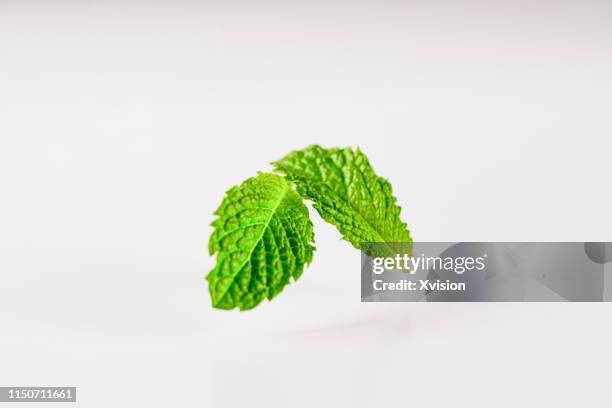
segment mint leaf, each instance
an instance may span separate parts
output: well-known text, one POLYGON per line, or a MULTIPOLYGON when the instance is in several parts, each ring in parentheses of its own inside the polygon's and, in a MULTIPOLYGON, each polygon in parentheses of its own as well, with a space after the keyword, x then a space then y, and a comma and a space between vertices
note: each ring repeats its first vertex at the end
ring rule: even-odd
POLYGON ((249 178, 240 185, 232 188, 228 191, 221 205, 215 213, 218 217, 212 224, 214 231, 209 241, 209 250, 211 255, 217 254, 217 264, 207 277, 213 306, 222 309, 230 309, 238 307, 242 310, 252 309, 265 298, 271 300, 289 283, 291 278, 296 281, 301 275, 305 266, 311 262, 314 249, 314 234, 307 208, 300 197, 285 178, 277 175, 261 173, 257 177, 249 178))
POLYGON ((336 226, 345 240, 349 241, 355 248, 360 249, 362 243, 375 242, 412 242, 407 226, 400 218, 400 208, 396 203, 397 199, 392 195, 392 187, 387 180, 376 175, 366 156, 358 148, 354 151, 350 148, 337 148, 325 149, 316 144, 305 149, 293 152, 273 164, 276 171, 283 174, 297 185, 297 189, 301 196, 312 201, 314 207, 324 220, 336 226))

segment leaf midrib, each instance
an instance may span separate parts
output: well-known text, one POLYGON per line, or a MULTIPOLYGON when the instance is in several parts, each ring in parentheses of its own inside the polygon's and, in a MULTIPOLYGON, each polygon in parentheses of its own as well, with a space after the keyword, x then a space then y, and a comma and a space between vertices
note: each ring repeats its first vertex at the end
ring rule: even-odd
MULTIPOLYGON (((359 218, 373 233, 380 241, 377 242, 387 242, 374 227, 369 221, 365 219, 357 209, 351 204, 349 200, 339 196, 335 191, 324 182, 320 180, 319 184, 321 185, 331 192, 331 194, 338 198, 348 206, 359 218)), ((309 178, 309 175, 296 167, 289 165, 290 166, 284 165, 283 166, 291 169, 294 174, 299 174, 299 178, 305 181, 309 178)), ((289 177, 290 177, 288 173, 284 173, 289 177)), ((308 182, 303 183, 308 185, 308 182)))
MULTIPOLYGON (((291 189, 290 185, 285 182, 284 191, 280 194, 277 202, 274 207, 269 209, 270 211, 270 215, 266 222, 261 224, 265 225, 262 229, 261 233, 255 241, 247 256, 243 262, 232 277, 232 283, 229 285, 227 287, 217 302, 214 302, 213 306, 218 305, 224 299, 232 285, 233 285, 236 277, 243 269, 248 261, 249 262, 252 256, 253 252, 259 243, 262 239, 266 231, 269 227, 271 221, 279 207, 281 203, 291 189)), ((263 207, 259 207, 260 209, 263 207)))

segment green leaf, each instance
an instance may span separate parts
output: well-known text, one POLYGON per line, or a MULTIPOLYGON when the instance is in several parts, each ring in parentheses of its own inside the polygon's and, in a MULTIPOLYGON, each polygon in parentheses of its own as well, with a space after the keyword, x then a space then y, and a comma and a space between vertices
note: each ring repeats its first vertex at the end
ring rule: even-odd
POLYGON ((366 156, 357 147, 356 152, 350 148, 335 148, 327 149, 314 145, 302 150, 293 152, 273 164, 278 172, 284 174, 297 185, 297 189, 301 196, 312 201, 314 207, 324 220, 336 226, 345 240, 349 241, 355 248, 360 249, 363 243, 378 242, 392 243, 397 242, 412 242, 407 226, 400 218, 400 208, 396 203, 397 199, 392 195, 392 187, 387 180, 376 175, 366 156))
POLYGON ((207 277, 213 306, 222 309, 230 309, 238 307, 242 310, 252 309, 265 298, 271 300, 289 283, 291 278, 296 281, 301 275, 305 266, 311 262, 314 249, 314 234, 307 208, 300 197, 285 178, 277 175, 261 173, 257 177, 249 178, 240 185, 230 189, 219 208, 215 213, 218 217, 212 224, 214 231, 209 241, 209 250, 211 255, 217 254, 217 264, 207 277))

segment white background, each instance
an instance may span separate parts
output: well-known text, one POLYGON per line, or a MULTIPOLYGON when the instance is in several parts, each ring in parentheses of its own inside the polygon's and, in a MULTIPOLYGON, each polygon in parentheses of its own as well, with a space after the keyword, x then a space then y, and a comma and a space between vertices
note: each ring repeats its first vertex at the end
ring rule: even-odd
POLYGON ((416 241, 611 241, 612 3, 606 1, 316 2, 100 2, 0 0, 0 385, 77 385, 79 407, 245 406, 290 407, 341 406, 515 407, 519 406, 612 407, 610 304, 360 304, 359 254, 313 212, 318 251, 302 278, 273 301, 247 313, 212 311, 204 277, 214 263, 205 250, 213 214, 226 190, 290 151, 316 142, 326 146, 361 146, 379 174, 390 179, 416 241))

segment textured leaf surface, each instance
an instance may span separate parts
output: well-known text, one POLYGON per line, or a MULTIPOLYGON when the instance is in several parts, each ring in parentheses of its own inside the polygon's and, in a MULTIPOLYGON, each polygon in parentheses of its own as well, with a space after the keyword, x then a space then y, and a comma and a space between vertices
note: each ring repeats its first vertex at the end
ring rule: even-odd
POLYGON ((301 198, 286 179, 280 176, 271 174, 259 174, 228 191, 220 207, 215 213, 218 217, 213 223, 214 231, 209 241, 209 250, 212 255, 217 254, 217 264, 207 277, 213 306, 222 309, 230 309, 238 307, 242 310, 250 309, 256 306, 265 298, 272 300, 291 280, 298 280, 304 268, 312 260, 314 235, 307 208, 301 198))
POLYGON ((400 208, 397 204, 390 184, 387 180, 376 175, 367 158, 359 149, 355 150, 348 148, 341 149, 337 148, 327 149, 314 145, 303 150, 295 151, 273 164, 278 172, 284 174, 292 181, 296 183, 298 191, 303 197, 313 201, 313 206, 326 221, 335 225, 345 240, 349 241, 358 250, 363 242, 412 242, 406 224, 400 220, 400 208))

